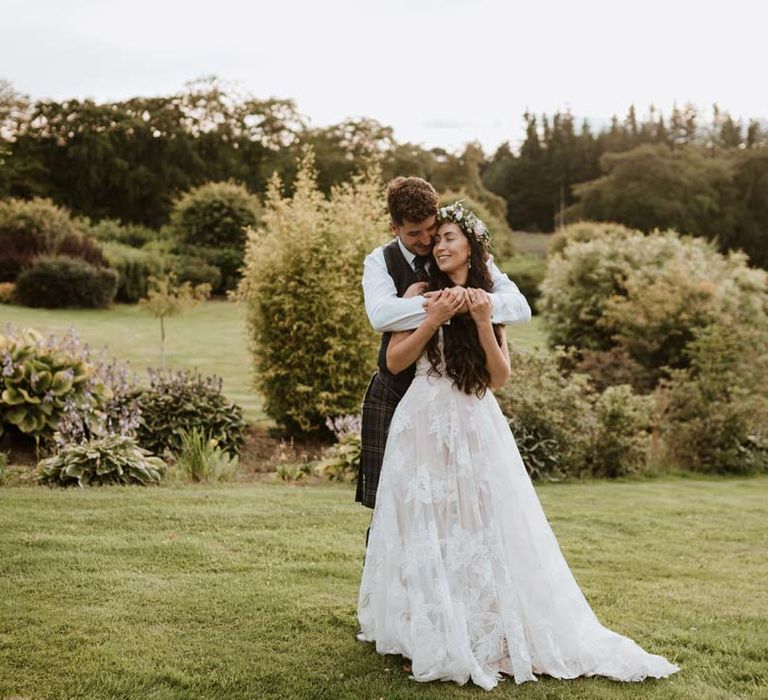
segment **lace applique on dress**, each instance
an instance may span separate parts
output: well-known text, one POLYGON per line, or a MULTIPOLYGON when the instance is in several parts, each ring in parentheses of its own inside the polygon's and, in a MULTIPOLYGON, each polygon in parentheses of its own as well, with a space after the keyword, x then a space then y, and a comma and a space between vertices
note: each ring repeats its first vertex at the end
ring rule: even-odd
POLYGON ((364 639, 375 642, 378 653, 401 654, 412 660, 413 678, 418 681, 449 680, 462 684, 469 680, 490 691, 501 679, 501 672, 513 676, 516 683, 537 680, 535 673, 545 673, 556 678, 601 675, 617 680, 636 681, 649 677, 663 678, 680 669, 662 657, 646 652, 632 640, 602 626, 573 578, 536 495, 506 420, 490 390, 481 398, 461 392, 449 378, 429 376, 430 364, 425 353, 418 359, 415 379, 397 407, 389 431, 358 599, 358 618, 364 639))

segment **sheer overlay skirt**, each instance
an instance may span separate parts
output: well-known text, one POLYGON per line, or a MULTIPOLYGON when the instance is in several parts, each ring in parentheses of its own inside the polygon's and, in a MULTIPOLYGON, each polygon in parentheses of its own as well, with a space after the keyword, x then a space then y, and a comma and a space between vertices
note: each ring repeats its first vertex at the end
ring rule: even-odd
POLYGON ((374 642, 379 653, 401 654, 412 660, 412 677, 418 681, 448 680, 463 684, 470 680, 488 690, 494 688, 504 672, 518 683, 537 680, 534 674, 543 673, 559 678, 599 675, 622 681, 640 681, 647 677, 666 677, 680 668, 662 657, 645 652, 637 643, 604 627, 595 616, 572 575, 544 513, 506 421, 494 396, 488 391, 482 399, 462 393, 448 379, 430 377, 419 373, 393 415, 382 467, 359 594, 358 616, 364 639, 374 642))

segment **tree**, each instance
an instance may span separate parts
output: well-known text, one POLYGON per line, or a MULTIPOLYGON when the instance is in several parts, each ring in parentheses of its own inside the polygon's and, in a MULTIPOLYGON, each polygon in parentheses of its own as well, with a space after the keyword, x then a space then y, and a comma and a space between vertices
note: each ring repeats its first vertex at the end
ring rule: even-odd
POLYGON ((193 287, 190 282, 177 283, 175 273, 168 273, 160 277, 154 276, 149 277, 150 287, 146 297, 139 300, 139 306, 147 310, 160 321, 161 341, 160 366, 164 368, 164 352, 165 330, 164 321, 166 317, 178 315, 198 305, 210 296, 211 285, 207 283, 200 284, 193 287))
POLYGON ((312 149, 307 148, 300 161, 292 197, 284 196, 279 178, 272 179, 266 199, 262 228, 249 233, 245 271, 236 296, 248 304, 248 324, 257 385, 265 399, 266 412, 292 434, 321 434, 327 432, 326 419, 357 412, 375 361, 377 340, 364 313, 360 276, 363 259, 386 235, 388 221, 381 199, 382 186, 378 169, 372 166, 349 181, 333 188, 327 200, 318 186, 312 149))
POLYGON ((648 232, 655 228, 674 228, 680 232, 695 235, 715 235, 717 227, 712 225, 721 217, 722 191, 730 177, 730 167, 727 161, 706 157, 698 147, 675 151, 665 146, 644 145, 625 153, 607 153, 602 156, 600 162, 604 175, 596 180, 578 185, 574 189, 579 202, 565 213, 570 221, 581 218, 599 221, 614 221, 648 232))

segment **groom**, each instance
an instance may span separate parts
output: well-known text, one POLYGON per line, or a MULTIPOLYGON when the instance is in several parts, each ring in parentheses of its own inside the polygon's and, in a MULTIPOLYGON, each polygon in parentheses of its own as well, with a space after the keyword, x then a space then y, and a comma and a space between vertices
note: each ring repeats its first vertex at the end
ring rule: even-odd
MULTIPOLYGON (((379 478, 389 427, 395 408, 413 380, 415 373, 415 364, 396 375, 387 370, 386 352, 392 332, 416 329, 426 316, 425 307, 429 300, 422 296, 401 298, 410 285, 426 280, 425 264, 430 257, 432 238, 437 228, 436 221, 438 197, 434 187, 423 179, 415 177, 397 177, 388 184, 387 203, 393 240, 370 253, 364 261, 363 287, 366 312, 373 328, 383 334, 378 357, 378 370, 371 379, 364 398, 362 413, 362 450, 355 500, 368 508, 374 509, 379 478)), ((502 324, 526 321, 531 317, 530 307, 516 285, 500 271, 489 256, 488 263, 493 282, 490 298, 492 303, 492 322, 502 324)), ((456 286, 451 293, 463 295, 466 290, 456 286)), ((366 533, 366 548, 370 530, 370 525, 366 533)))

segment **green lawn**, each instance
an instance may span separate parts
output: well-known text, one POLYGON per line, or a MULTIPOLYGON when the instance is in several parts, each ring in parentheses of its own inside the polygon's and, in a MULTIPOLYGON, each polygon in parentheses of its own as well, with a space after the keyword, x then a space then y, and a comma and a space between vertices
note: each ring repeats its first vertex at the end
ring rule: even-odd
MULTIPOLYGON (((396 657, 377 655, 372 646, 354 641, 356 601, 370 511, 354 503, 350 484, 307 486, 259 483, 246 485, 110 488, 65 491, 31 487, 0 488, 0 697, 47 698, 328 698, 449 698, 486 696, 479 688, 409 682, 396 657)), ((627 685, 599 678, 559 681, 546 678, 517 687, 511 680, 500 684, 495 696, 529 698, 768 698, 768 556, 768 476, 747 479, 664 478, 653 480, 540 485, 538 492, 572 570, 601 622, 679 664, 682 670, 669 679, 627 685)))
MULTIPOLYGON (((251 362, 247 347, 244 306, 227 301, 209 301, 183 315, 166 319, 166 365, 175 369, 197 369, 206 374, 216 373, 223 378, 225 395, 243 407, 248 421, 265 420, 261 398, 252 386, 251 362)), ((68 309, 58 310, 36 309, 18 306, 0 305, 0 330, 8 321, 18 326, 30 326, 45 334, 52 332, 63 335, 70 326, 74 327, 80 338, 95 351, 107 346, 109 354, 129 363, 134 370, 141 372, 147 367, 158 367, 160 362, 160 334, 159 321, 136 305, 116 304, 108 310, 84 310, 68 309)))
POLYGON ((524 254, 530 254, 545 258, 552 239, 553 234, 549 233, 533 233, 518 231, 513 231, 513 244, 516 252, 524 254))
MULTIPOLYGON (((166 320, 166 364, 174 369, 195 368, 206 374, 216 373, 224 379, 224 394, 244 408, 246 418, 252 422, 266 421, 261 398, 252 385, 251 357, 248 351, 244 305, 223 301, 209 301, 181 316, 166 320)), ((9 322, 19 327, 30 326, 43 333, 64 334, 69 327, 74 327, 80 338, 96 351, 106 346, 110 354, 124 361, 128 360, 134 370, 143 372, 145 367, 159 367, 160 349, 160 333, 158 321, 135 305, 116 304, 110 310, 47 310, 0 304, 0 331, 9 322)), ((531 322, 510 326, 508 333, 511 342, 529 348, 545 343, 539 319, 535 317, 531 322)))

